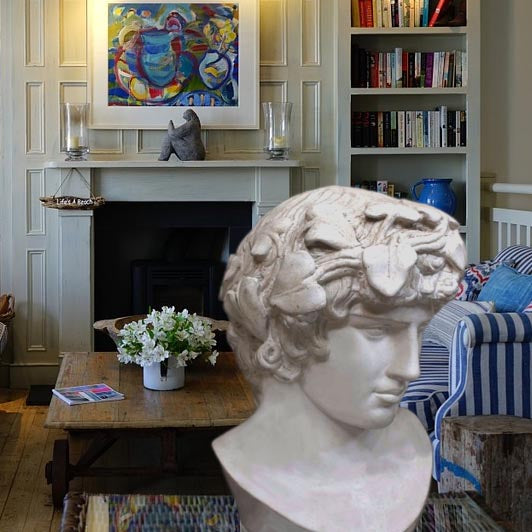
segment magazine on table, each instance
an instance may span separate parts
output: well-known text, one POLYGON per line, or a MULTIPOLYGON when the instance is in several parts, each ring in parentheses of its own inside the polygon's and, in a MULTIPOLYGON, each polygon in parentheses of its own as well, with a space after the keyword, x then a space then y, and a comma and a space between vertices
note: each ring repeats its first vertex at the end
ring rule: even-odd
POLYGON ((84 404, 107 401, 119 400, 124 399, 124 395, 104 383, 97 383, 99 384, 86 385, 62 388, 52 390, 54 395, 55 395, 70 405, 84 404))

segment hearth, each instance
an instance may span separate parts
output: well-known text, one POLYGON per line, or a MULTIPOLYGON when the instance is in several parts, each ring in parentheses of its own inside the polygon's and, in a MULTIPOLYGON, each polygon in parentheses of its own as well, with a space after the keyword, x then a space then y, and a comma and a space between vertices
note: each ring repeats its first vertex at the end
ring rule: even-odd
MULTIPOLYGON (((160 308, 163 304, 218 319, 226 319, 218 298, 218 294, 228 256, 235 251, 241 239, 252 227, 252 204, 248 202, 111 202, 94 214, 94 319, 98 320, 148 312, 150 308, 160 308)), ((96 351, 114 350, 114 344, 104 335, 96 334, 95 347, 96 351)))

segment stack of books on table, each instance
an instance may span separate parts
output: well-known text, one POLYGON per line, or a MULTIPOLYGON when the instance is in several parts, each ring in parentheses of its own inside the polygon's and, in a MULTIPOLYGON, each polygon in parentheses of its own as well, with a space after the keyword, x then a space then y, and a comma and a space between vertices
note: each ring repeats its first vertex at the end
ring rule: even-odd
POLYGON ((52 390, 54 395, 64 401, 69 405, 86 404, 107 401, 120 400, 124 399, 124 395, 104 383, 99 383, 97 384, 76 386, 56 389, 52 390))

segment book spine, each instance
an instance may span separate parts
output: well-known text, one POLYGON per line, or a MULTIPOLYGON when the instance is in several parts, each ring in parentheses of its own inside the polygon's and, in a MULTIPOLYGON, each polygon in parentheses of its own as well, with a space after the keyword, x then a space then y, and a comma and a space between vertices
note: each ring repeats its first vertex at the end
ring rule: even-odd
POLYGON ((397 77, 396 76, 396 57, 394 52, 393 52, 389 54, 390 66, 389 68, 391 76, 391 87, 393 88, 397 88, 396 81, 397 77))
POLYGON ((377 112, 369 112, 369 126, 370 130, 369 135, 369 147, 378 147, 378 140, 377 117, 377 112))
POLYGON ((440 112, 438 111, 434 111, 434 127, 435 147, 441 147, 441 127, 440 112))
POLYGON ((460 146, 465 148, 467 144, 466 140, 467 136, 467 122, 466 111, 460 111, 460 146))
POLYGON ((449 62, 450 54, 447 50, 447 52, 445 52, 444 60, 443 75, 443 81, 442 85, 444 88, 449 86, 449 62))
POLYGON ((447 118, 447 146, 450 147, 454 147, 455 135, 455 126, 454 124, 455 112, 451 111, 448 111, 447 118))
POLYGON ((361 26, 360 21, 360 13, 359 0, 351 0, 351 26, 354 27, 359 27, 361 26))
POLYGON ((391 147, 391 116, 390 111, 383 111, 383 145, 388 148, 391 147))
POLYGON ((372 11, 373 27, 378 27, 377 22, 377 0, 372 0, 372 11))
POLYGON ((391 127, 390 125, 391 133, 391 139, 390 141, 391 147, 398 147, 398 131, 397 116, 397 112, 395 111, 391 111, 390 119, 391 127))
POLYGON ((423 147, 424 137, 424 133, 423 112, 421 111, 417 111, 416 114, 416 147, 421 148, 423 147))
POLYGON ((467 67, 468 63, 468 59, 467 52, 465 51, 463 52, 462 53, 462 85, 463 87, 467 87, 468 81, 468 71, 467 67))
POLYGON ((383 52, 378 52, 378 88, 382 88, 385 87, 385 53, 383 52))
POLYGON ((411 112, 409 111, 405 111, 405 147, 412 147, 412 131, 411 112))
POLYGON ((370 134, 369 119, 369 111, 368 113, 367 111, 362 113, 362 135, 361 146, 364 147, 369 147, 370 143, 369 134, 370 134))
POLYGON ((401 148, 405 148, 405 111, 398 111, 397 114, 397 118, 398 140, 398 147, 401 148))
POLYGON ((359 51, 359 87, 363 88, 367 87, 367 54, 365 49, 360 48, 359 51))
POLYGON ((427 111, 423 111, 423 147, 428 147, 430 146, 429 135, 429 112, 427 111))
POLYGON ((462 51, 456 51, 455 56, 455 86, 458 87, 462 87, 462 51))
POLYGON ((362 112, 353 112, 352 117, 352 141, 351 146, 357 148, 362 146, 362 112))
POLYGON ((459 147, 461 144, 460 140, 461 134, 460 115, 460 111, 456 111, 455 114, 455 125, 456 123, 455 130, 455 146, 459 147))
POLYGON ((403 26, 405 27, 409 27, 410 15, 410 1, 412 0, 403 0, 403 26))
POLYGON ((440 52, 440 61, 438 77, 439 77, 439 86, 441 87, 445 86, 443 85, 444 79, 445 59, 445 52, 440 52))
POLYGON ((426 87, 426 62, 427 54, 423 52, 420 54, 421 56, 420 79, 420 87, 426 87))
POLYGON ((450 87, 455 87, 455 53, 453 50, 449 55, 449 65, 448 86, 450 87))
POLYGON ((413 52, 409 52, 408 55, 408 87, 415 87, 415 53, 413 52))
POLYGON ((429 0, 423 0, 422 15, 422 24, 423 28, 428 26, 429 18, 429 0))
POLYGON ((358 0, 359 2, 359 11, 360 23, 360 27, 366 27, 366 18, 367 20, 366 13, 366 7, 365 0, 358 0))
POLYGON ((369 28, 373 27, 373 11, 372 0, 364 0, 365 4, 365 11, 366 23, 365 27, 369 27, 369 28))
POLYGON ((383 112, 379 111, 378 113, 377 111, 377 119, 378 141, 378 147, 380 148, 384 147, 384 123, 383 112))
POLYGON ((378 52, 370 52, 370 87, 377 88, 379 87, 379 56, 378 52))
POLYGON ((398 26, 400 27, 404 27, 404 0, 398 0, 398 26))
POLYGON ((408 74, 408 52, 403 51, 402 56, 402 86, 405 87, 409 87, 408 74))
POLYGON ((433 13, 430 19, 428 26, 431 27, 435 26, 436 23, 438 19, 440 12, 447 2, 447 0, 439 0, 433 13))
POLYGON ((352 43, 351 48, 351 87, 356 88, 360 87, 359 57, 359 49, 357 43, 352 43))
POLYGON ((441 135, 440 146, 443 147, 447 147, 447 106, 442 105, 441 107, 440 105, 440 121, 441 135))
POLYGON ((421 52, 415 52, 414 57, 414 71, 415 87, 421 87, 421 52))
POLYGON ((402 79, 403 73, 402 61, 403 53, 402 48, 395 48, 395 86, 402 89, 403 85, 402 79))
POLYGON ((434 111, 429 111, 428 116, 429 143, 429 147, 433 148, 434 146, 435 148, 434 133, 434 111))
POLYGON ((376 27, 383 27, 383 8, 382 4, 383 0, 376 0, 376 27))
POLYGON ((434 85, 432 85, 433 81, 433 68, 434 54, 433 52, 429 52, 427 53, 426 54, 426 61, 425 82, 425 86, 429 88, 430 88, 434 85))

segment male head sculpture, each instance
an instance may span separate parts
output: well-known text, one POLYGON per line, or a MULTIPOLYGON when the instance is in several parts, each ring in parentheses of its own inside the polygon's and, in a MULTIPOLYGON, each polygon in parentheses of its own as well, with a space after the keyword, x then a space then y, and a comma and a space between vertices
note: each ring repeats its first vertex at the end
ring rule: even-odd
POLYGON ((371 529, 406 530, 415 520, 421 508, 400 509, 396 501, 361 503, 360 497, 383 494, 386 475, 411 475, 411 481, 399 479, 399 487, 421 490, 416 500, 422 507, 430 475, 430 445, 418 421, 408 412, 398 412, 399 402, 410 380, 418 377, 419 335, 431 316, 456 293, 465 263, 465 252, 456 221, 435 208, 358 189, 332 186, 292 197, 267 214, 244 239, 230 260, 220 292, 231 323, 227 334, 240 366, 252 384, 258 400, 258 410, 248 421, 215 441, 214 446, 239 505, 244 526, 251 532, 266 530, 326 530, 371 529), (312 479, 308 493, 299 484, 307 474, 312 479), (288 505, 286 501, 291 482, 298 493, 288 505), (243 465, 235 461, 234 449, 240 449, 243 465))

